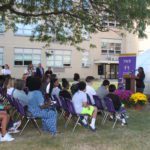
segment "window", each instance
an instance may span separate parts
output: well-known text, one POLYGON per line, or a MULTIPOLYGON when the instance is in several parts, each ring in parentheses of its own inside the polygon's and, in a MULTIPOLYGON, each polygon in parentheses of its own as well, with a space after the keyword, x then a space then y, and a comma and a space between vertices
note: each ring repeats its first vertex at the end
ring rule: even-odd
POLYGON ((1 46, 0 49, 0 64, 2 67, 3 63, 3 54, 4 50, 1 46))
POLYGON ((120 40, 102 39, 101 46, 101 53, 105 55, 108 55, 121 54, 121 45, 122 41, 120 40))
POLYGON ((71 66, 71 52, 72 54, 71 50, 49 50, 46 52, 50 54, 50 56, 47 56, 47 66, 56 67, 60 68, 66 66, 71 66))
POLYGON ((41 50, 39 49, 29 49, 19 48, 15 48, 14 55, 14 65, 17 66, 24 66, 28 65, 32 63, 34 65, 38 65, 41 61, 41 50))
POLYGON ((5 30, 4 18, 1 14, 0 16, 0 33, 3 33, 5 30))
POLYGON ((16 26, 17 30, 16 28, 15 35, 28 36, 32 36, 33 35, 33 31, 34 31, 37 25, 33 24, 31 24, 25 25, 21 23, 17 23, 16 26))
POLYGON ((84 50, 82 53, 82 67, 86 67, 84 68, 90 67, 90 60, 89 55, 90 57, 89 52, 90 51, 84 50))

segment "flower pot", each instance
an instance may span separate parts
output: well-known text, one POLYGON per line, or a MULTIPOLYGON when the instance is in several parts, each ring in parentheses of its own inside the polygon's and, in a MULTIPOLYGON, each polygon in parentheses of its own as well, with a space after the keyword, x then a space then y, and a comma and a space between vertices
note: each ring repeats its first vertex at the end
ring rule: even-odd
POLYGON ((139 111, 144 109, 144 105, 136 105, 134 108, 134 109, 139 111))

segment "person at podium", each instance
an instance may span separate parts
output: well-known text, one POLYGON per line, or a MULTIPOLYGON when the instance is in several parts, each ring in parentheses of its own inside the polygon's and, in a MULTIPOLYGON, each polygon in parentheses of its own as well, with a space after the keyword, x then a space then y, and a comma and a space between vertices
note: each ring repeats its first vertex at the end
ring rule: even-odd
POLYGON ((144 93, 142 92, 144 92, 145 84, 144 83, 145 75, 143 67, 139 67, 138 69, 138 73, 136 77, 136 92, 144 93))

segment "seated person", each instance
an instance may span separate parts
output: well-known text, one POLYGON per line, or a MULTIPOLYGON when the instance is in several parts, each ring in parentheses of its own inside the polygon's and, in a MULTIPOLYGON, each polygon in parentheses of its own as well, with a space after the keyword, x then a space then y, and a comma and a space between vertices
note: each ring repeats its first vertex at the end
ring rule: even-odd
MULTIPOLYGON (((119 112, 120 111, 122 107, 121 108, 122 104, 121 101, 119 97, 119 96, 114 93, 116 89, 116 86, 112 84, 109 86, 109 93, 106 97, 110 98, 112 100, 116 113, 118 111, 119 112)), ((127 115, 122 113, 121 116, 119 116, 122 122, 122 126, 127 124, 126 121, 125 116, 127 115)), ((112 114, 114 115, 115 118, 116 116, 116 114, 112 114)))
POLYGON ((5 111, 0 111, 0 117, 1 127, 0 142, 9 142, 14 140, 14 138, 8 133, 7 132, 6 128, 7 130, 7 125, 9 121, 9 117, 5 111))
MULTIPOLYGON (((93 131, 97 130, 96 129, 95 125, 97 114, 97 108, 93 106, 87 105, 87 96, 85 92, 86 90, 86 83, 84 82, 79 82, 78 86, 79 90, 75 93, 72 100, 76 113, 81 115, 89 115, 92 119, 90 125, 90 129, 93 131)), ((82 124, 83 123, 87 125, 87 116, 82 120, 82 124)))
POLYGON ((59 81, 57 78, 54 79, 53 80, 50 87, 51 89, 51 96, 53 100, 53 98, 54 94, 57 98, 59 98, 59 94, 61 90, 59 86, 60 86, 59 81))
POLYGON ((15 82, 14 89, 12 95, 15 99, 18 99, 20 103, 24 106, 27 106, 28 104, 28 97, 26 93, 25 93, 23 89, 24 89, 25 85, 25 82, 23 80, 19 79, 18 78, 15 82))
POLYGON ((108 93, 109 93, 108 88, 110 84, 111 83, 107 80, 104 80, 101 86, 97 89, 96 94, 102 101, 103 107, 105 107, 104 98, 104 96, 105 98, 108 93))
POLYGON ((29 112, 31 112, 34 117, 37 117, 42 119, 42 126, 43 130, 48 132, 52 134, 53 135, 55 135, 57 131, 57 112, 54 108, 50 108, 50 101, 46 103, 44 103, 44 98, 40 90, 41 86, 41 82, 40 78, 36 77, 30 77, 28 80, 28 86, 29 90, 28 97, 29 101, 28 102, 28 108, 29 112))
POLYGON ((114 107, 116 111, 119 111, 121 107, 122 103, 121 105, 121 101, 119 97, 119 96, 114 93, 116 89, 116 86, 112 84, 109 86, 109 94, 106 95, 106 97, 109 97, 113 102, 114 107))
POLYGON ((14 88, 15 80, 14 78, 7 78, 5 81, 4 86, 5 90, 6 88, 7 94, 11 96, 13 92, 14 88))
POLYGON ((66 98, 71 100, 72 98, 71 94, 68 90, 69 88, 69 82, 67 80, 63 78, 62 81, 62 86, 63 88, 61 92, 60 90, 59 96, 66 98))
POLYGON ((80 80, 80 75, 77 73, 75 73, 74 76, 74 82, 73 82, 70 90, 71 90, 72 95, 74 95, 78 90, 78 84, 80 80))
POLYGON ((95 90, 92 86, 93 85, 94 77, 92 76, 88 76, 86 79, 86 93, 88 94, 92 104, 94 105, 95 104, 93 96, 96 95, 96 91, 95 90))

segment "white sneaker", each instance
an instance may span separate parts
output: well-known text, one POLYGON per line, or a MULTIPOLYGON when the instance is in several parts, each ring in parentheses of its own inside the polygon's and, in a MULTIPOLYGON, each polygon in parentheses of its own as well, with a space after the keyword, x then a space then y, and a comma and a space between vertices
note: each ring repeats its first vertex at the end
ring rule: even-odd
POLYGON ((16 131, 20 126, 21 125, 21 121, 22 120, 18 121, 13 124, 13 129, 14 127, 16 131))
POLYGON ((17 129, 11 130, 9 128, 8 132, 9 134, 13 134, 18 133, 21 131, 19 130, 15 130, 17 129))
POLYGON ((7 132, 3 138, 2 135, 0 141, 3 142, 9 142, 14 140, 14 138, 9 134, 7 132))

